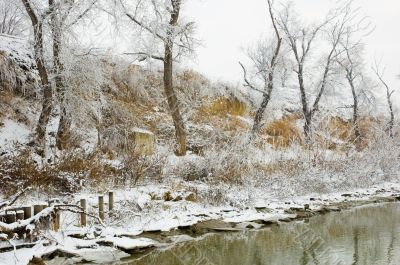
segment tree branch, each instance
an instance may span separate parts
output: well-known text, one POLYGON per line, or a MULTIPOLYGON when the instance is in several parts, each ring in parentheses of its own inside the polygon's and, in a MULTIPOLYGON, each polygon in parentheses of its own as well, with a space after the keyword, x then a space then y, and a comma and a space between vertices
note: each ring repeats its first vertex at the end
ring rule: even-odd
POLYGON ((266 92, 261 90, 257 88, 252 84, 251 83, 247 78, 247 71, 244 66, 240 61, 239 63, 240 65, 243 70, 243 74, 245 83, 244 86, 254 90, 263 94, 266 94, 266 92))
POLYGON ((164 61, 164 57, 153 55, 150 54, 145 52, 138 52, 134 53, 123 53, 126 55, 140 55, 145 56, 139 59, 140 62, 146 60, 147 58, 151 58, 157 60, 164 61))
POLYGON ((132 15, 127 12, 126 11, 125 15, 134 22, 141 27, 146 30, 150 33, 156 36, 164 42, 167 40, 162 36, 156 32, 151 29, 151 28, 146 25, 145 25, 137 19, 136 18, 136 17, 132 15))
POLYGON ((13 198, 10 200, 3 202, 0 203, 0 210, 6 207, 11 206, 14 202, 15 204, 15 201, 27 191, 31 189, 31 187, 27 187, 25 188, 17 193, 18 194, 15 194, 13 198))

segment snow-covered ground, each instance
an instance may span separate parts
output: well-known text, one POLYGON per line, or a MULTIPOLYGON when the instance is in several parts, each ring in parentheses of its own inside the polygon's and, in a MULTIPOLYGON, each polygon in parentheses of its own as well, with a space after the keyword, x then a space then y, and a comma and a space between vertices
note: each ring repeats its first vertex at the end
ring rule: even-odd
MULTIPOLYGON (((190 226, 212 220, 217 220, 227 225, 218 225, 212 224, 206 227, 212 230, 222 230, 227 231, 261 227, 267 223, 272 223, 295 218, 297 214, 290 211, 308 208, 312 211, 350 201, 371 202, 377 198, 381 198, 400 195, 400 183, 386 183, 366 189, 357 189, 325 194, 312 194, 276 199, 270 197, 261 190, 254 190, 258 198, 241 207, 226 205, 213 206, 200 201, 195 200, 192 193, 186 191, 188 187, 178 188, 170 186, 147 185, 126 190, 114 190, 115 206, 111 216, 106 213, 103 227, 92 218, 88 217, 88 225, 84 227, 79 227, 79 215, 65 211, 61 216, 61 228, 60 232, 48 231, 42 231, 42 239, 33 246, 6 252, 0 253, 0 264, 26 264, 34 257, 46 257, 57 250, 63 253, 68 253, 76 262, 82 260, 105 263, 118 260, 130 254, 125 253, 137 249, 164 246, 182 240, 194 239, 183 234, 177 237, 171 235, 171 240, 167 242, 147 237, 145 232, 166 232, 190 226)), ((82 198, 87 199, 88 212, 95 215, 98 211, 97 201, 99 193, 82 193, 64 199, 71 203, 76 203, 82 198)), ((23 241, 10 238, 9 242, 5 241, 1 242, 1 247, 12 244, 17 245, 23 241)), ((36 198, 25 198, 33 202, 36 198)), ((58 264, 56 259, 50 264, 58 264)), ((237 191, 232 189, 229 193, 237 191)))
POLYGON ((26 144, 27 143, 29 139, 30 131, 27 127, 22 124, 9 119, 5 119, 1 122, 4 123, 0 127, 0 153, 11 149, 16 145, 26 144))

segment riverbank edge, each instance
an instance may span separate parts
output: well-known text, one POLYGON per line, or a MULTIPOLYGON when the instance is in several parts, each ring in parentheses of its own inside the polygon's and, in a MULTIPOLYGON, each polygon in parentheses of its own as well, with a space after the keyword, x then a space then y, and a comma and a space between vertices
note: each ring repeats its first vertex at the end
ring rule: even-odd
MULTIPOLYGON (((219 218, 205 217, 189 224, 184 223, 165 230, 149 229, 134 234, 121 232, 103 238, 87 239, 81 234, 69 234, 65 231, 57 233, 74 239, 74 244, 68 244, 64 238, 52 245, 47 242, 37 242, 36 246, 43 245, 37 249, 29 244, 32 253, 22 253, 29 248, 18 249, 21 255, 29 257, 28 262, 42 262, 51 260, 57 257, 73 257, 78 260, 89 261, 85 256, 84 250, 102 251, 102 247, 117 249, 124 253, 121 258, 136 254, 140 257, 152 250, 197 239, 210 233, 243 231, 248 230, 258 230, 273 225, 278 225, 283 222, 290 222, 303 220, 315 216, 354 208, 359 206, 400 201, 400 184, 386 183, 367 189, 361 189, 346 193, 324 194, 320 196, 304 196, 285 201, 265 201, 241 211, 239 210, 219 208, 221 214, 219 218)), ((0 263, 4 261, 8 262, 6 255, 3 251, 0 255, 0 263)), ((53 232, 54 237, 57 238, 57 234, 53 232)), ((15 263, 19 265, 28 263, 15 263)), ((18 256, 14 251, 13 256, 18 256)))

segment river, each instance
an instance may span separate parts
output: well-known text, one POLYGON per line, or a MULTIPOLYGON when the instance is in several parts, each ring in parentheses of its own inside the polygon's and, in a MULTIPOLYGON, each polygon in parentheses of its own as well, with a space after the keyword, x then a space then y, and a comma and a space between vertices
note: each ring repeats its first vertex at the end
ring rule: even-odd
POLYGON ((262 264, 285 265, 297 264, 301 265, 316 264, 343 265, 400 265, 400 203, 388 203, 360 207, 340 212, 333 212, 325 215, 313 217, 306 220, 274 225, 264 229, 236 232, 209 234, 195 240, 160 249, 154 250, 146 254, 135 255, 117 263, 119 264, 142 265, 156 264, 169 265, 255 265, 262 264))

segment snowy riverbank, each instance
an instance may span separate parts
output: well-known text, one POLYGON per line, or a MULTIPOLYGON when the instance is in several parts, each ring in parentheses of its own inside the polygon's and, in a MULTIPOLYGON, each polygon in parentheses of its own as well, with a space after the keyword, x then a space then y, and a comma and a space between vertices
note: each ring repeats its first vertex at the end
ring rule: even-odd
MULTIPOLYGON (((233 231, 245 229, 258 229, 270 224, 309 217, 317 214, 344 209, 358 205, 377 202, 394 201, 400 199, 400 184, 387 183, 366 189, 359 189, 340 193, 320 194, 309 194, 305 196, 275 199, 261 196, 247 205, 241 205, 242 199, 238 193, 236 206, 226 205, 213 206, 198 200, 195 193, 186 191, 188 187, 180 189, 152 185, 139 187, 128 190, 115 190, 115 208, 109 217, 106 213, 105 228, 89 217, 87 227, 78 227, 79 219, 77 215, 69 212, 61 213, 61 228, 60 232, 48 231, 41 231, 40 240, 32 244, 19 245, 24 241, 16 238, 1 242, 0 264, 26 264, 34 258, 53 259, 58 256, 64 256, 73 257, 72 262, 81 260, 105 263, 118 260, 140 249, 145 249, 155 247, 161 247, 185 240, 190 240, 197 236, 213 231, 233 231), (14 251, 12 245, 19 246, 14 251)), ((97 193, 82 193, 68 199, 71 204, 82 198, 87 199, 89 213, 96 214, 97 193)), ((254 190, 253 194, 262 194, 262 190, 254 190)), ((236 191, 232 188, 228 194, 236 191)), ((196 188, 201 189, 201 185, 196 188)))

